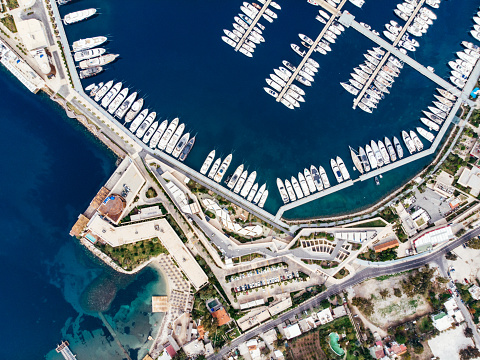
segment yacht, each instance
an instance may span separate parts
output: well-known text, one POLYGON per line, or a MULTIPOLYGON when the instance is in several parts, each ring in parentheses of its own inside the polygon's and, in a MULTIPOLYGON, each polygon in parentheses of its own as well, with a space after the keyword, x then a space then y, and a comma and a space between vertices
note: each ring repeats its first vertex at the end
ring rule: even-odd
POLYGON ((299 56, 304 57, 304 56, 306 53, 306 51, 302 50, 301 50, 299 46, 295 44, 291 44, 291 47, 299 56))
POLYGON ((108 55, 104 55, 90 59, 81 61, 78 66, 82 69, 87 69, 93 67, 103 66, 108 64, 116 60, 116 58, 120 55, 116 54, 106 54, 108 55))
POLYGON ((320 15, 316 15, 315 19, 323 24, 326 24, 326 20, 322 17, 320 15))
POLYGON ((307 36, 303 34, 299 33, 298 35, 300 39, 304 41, 306 43, 311 46, 314 44, 314 41, 307 36))
POLYGON ((156 117, 156 112, 151 112, 140 125, 135 134, 138 138, 142 138, 146 131, 154 121, 156 117))
POLYGON ((330 187, 330 183, 327 175, 325 169, 321 166, 319 166, 319 171, 322 182, 325 189, 329 188, 330 187))
POLYGON ((287 86, 286 85, 286 82, 284 81, 278 76, 274 74, 270 74, 270 78, 278 84, 283 87, 287 86))
POLYGON ((129 88, 125 88, 120 91, 120 92, 112 101, 108 107, 108 112, 113 115, 117 109, 118 109, 121 104, 126 98, 129 92, 129 88))
POLYGON ((356 169, 362 174, 364 173, 364 169, 362 164, 362 160, 360 156, 350 147, 349 147, 352 160, 356 169))
POLYGON ((441 96, 434 94, 434 97, 440 102, 445 105, 449 108, 451 108, 453 106, 453 102, 441 96))
POLYGON ((226 36, 222 36, 221 39, 226 43, 231 46, 235 48, 237 46, 237 42, 236 42, 230 38, 226 36))
POLYGON ((129 129, 133 134, 137 130, 140 125, 145 119, 148 114, 148 109, 144 109, 133 121, 130 125, 129 129))
POLYGON ((253 185, 257 175, 256 171, 253 171, 248 177, 240 193, 240 194, 242 197, 246 197, 251 189, 253 185))
POLYGON ((323 184, 319 173, 317 169, 314 165, 311 165, 310 170, 311 175, 313 179, 313 181, 317 191, 319 191, 323 190, 323 184))
POLYGON ((278 94, 277 92, 280 92, 282 91, 283 87, 271 79, 268 79, 268 78, 264 80, 266 80, 267 84, 275 90, 278 91, 274 93, 270 93, 270 92, 266 90, 272 90, 267 87, 264 87, 265 91, 271 95, 277 98, 278 94))
POLYGON ((350 176, 348 171, 342 159, 338 156, 336 157, 336 161, 341 173, 344 180, 346 180, 350 179, 350 176))
POLYGON ((394 145, 399 158, 400 159, 402 159, 404 154, 403 153, 403 148, 402 148, 400 143, 398 139, 394 136, 393 139, 393 143, 394 145))
POLYGON ((347 83, 341 82, 340 85, 346 90, 350 93, 355 96, 359 93, 359 90, 354 87, 351 85, 347 83))
POLYGON ((289 197, 290 201, 296 201, 296 197, 295 192, 289 180, 287 178, 285 181, 285 187, 289 197))
MULTIPOLYGON (((264 89, 267 93, 268 94, 274 97, 275 98, 277 98, 279 94, 275 91, 267 87, 264 87, 264 89)), ((279 85, 275 83, 276 85, 277 86, 281 88, 280 85, 279 85)), ((272 81, 273 80, 267 79, 265 80, 269 81, 268 80, 272 81)))
POLYGON ((106 51, 106 49, 102 48, 95 48, 93 49, 85 50, 77 52, 74 54, 74 61, 79 62, 83 60, 87 60, 96 57, 103 55, 106 51))
POLYGON ((443 123, 444 119, 430 112, 424 111, 422 110, 423 113, 431 120, 439 125, 441 125, 443 123))
POLYGON ((183 162, 187 157, 191 151, 195 143, 196 136, 195 136, 189 140, 183 149, 179 157, 179 160, 183 162))
POLYGON ((226 29, 223 30, 226 35, 232 40, 236 43, 238 43, 240 40, 240 38, 232 32, 226 29))
POLYGON ((380 151, 376 142, 372 140, 370 144, 372 150, 377 162, 378 167, 380 167, 384 165, 383 157, 380 151))
POLYGON ((242 164, 239 166, 238 166, 234 173, 228 182, 227 185, 228 188, 233 189, 236 184, 238 181, 239 180, 244 168, 244 165, 242 164))
POLYGON ((305 99, 300 95, 291 89, 288 89, 286 92, 286 94, 290 95, 292 98, 299 102, 305 102, 305 99))
POLYGON ((389 164, 390 162, 390 157, 385 145, 384 144, 382 141, 378 141, 378 147, 383 159, 385 165, 389 164))
POLYGON ((412 154, 415 152, 416 152, 416 147, 413 141, 410 137, 406 131, 402 131, 402 137, 405 144, 411 155, 412 154))
POLYGON ((304 197, 304 195, 300 186, 297 179, 296 178, 292 176, 291 178, 291 182, 297 198, 300 199, 304 197))
POLYGON ((247 24, 244 20, 237 16, 235 16, 234 19, 236 23, 246 30, 248 30, 249 26, 247 24))
POLYGON ((285 204, 289 202, 290 201, 289 196, 285 187, 281 179, 279 178, 277 178, 277 186, 279 190, 281 196, 284 203, 285 204))
POLYGON ((363 168, 365 172, 369 172, 371 169, 366 153, 363 147, 359 147, 359 157, 363 168))
POLYGON ((367 157, 368 159, 372 170, 377 168, 378 166, 378 164, 374 153, 371 147, 367 144, 365 148, 367 157))
POLYGON ((358 107, 365 112, 370 113, 372 113, 372 111, 370 107, 366 105, 362 102, 360 102, 359 104, 358 102, 358 107))
POLYGON ((264 200, 263 198, 263 203, 261 206, 260 205, 260 199, 261 201, 265 194, 266 193, 268 197, 268 192, 266 189, 266 183, 264 183, 260 188, 255 197, 253 200, 253 204, 258 204, 260 207, 264 207, 263 206, 264 202, 265 204, 266 196, 264 200))
POLYGON ((388 151, 390 158, 391 161, 393 162, 397 160, 397 156, 394 148, 389 138, 385 137, 384 139, 384 143, 388 151))
POLYGON ((101 103, 102 107, 107 108, 109 105, 114 99, 120 91, 122 88, 122 82, 118 82, 113 86, 103 98, 101 103))
POLYGON ((179 122, 179 118, 175 118, 169 125, 166 130, 159 142, 158 147, 161 150, 165 150, 177 127, 179 122))
POLYGON ((245 182, 247 178, 248 172, 246 169, 241 175, 239 179, 234 188, 234 193, 238 194, 241 189, 245 183, 245 182))
POLYGON ((439 88, 437 88, 437 90, 441 95, 447 99, 452 100, 450 101, 455 101, 456 99, 456 97, 454 95, 447 91, 443 89, 439 88))
POLYGON ((185 124, 183 123, 176 128, 176 129, 174 133, 168 142, 166 148, 165 147, 165 152, 169 154, 173 151, 176 145, 183 133, 185 128, 185 124))
POLYGON ((132 121, 137 115, 141 110, 143 106, 144 102, 143 98, 139 98, 141 99, 136 100, 133 104, 128 112, 125 117, 125 120, 127 123, 132 121))
POLYGON ((210 167, 215 157, 215 150, 212 150, 208 155, 203 164, 200 170, 201 175, 205 175, 210 167))
POLYGON ((219 167, 221 163, 221 158, 218 158, 214 163, 208 174, 208 178, 209 178, 213 179, 216 174, 219 167))
POLYGON ((439 125, 429 119, 425 118, 421 117, 423 118, 420 118, 420 121, 425 125, 431 130, 437 131, 438 132, 440 128, 439 125))
POLYGON ((98 37, 87 38, 76 41, 72 44, 72 48, 74 52, 76 52, 93 48, 101 45, 107 41, 107 37, 103 36, 96 36, 98 37))
POLYGON ((304 170, 304 176, 306 180, 310 193, 314 193, 316 191, 316 187, 311 174, 309 170, 306 167, 304 170))
POLYGON ((289 76, 285 73, 281 71, 278 69, 274 69, 275 74, 282 80, 285 82, 287 82, 289 80, 290 76, 289 76))
POLYGON ((112 88, 113 84, 113 80, 111 80, 108 82, 99 89, 96 94, 94 98, 94 99, 96 102, 100 101, 107 92, 112 88))
POLYGON ((413 130, 410 130, 410 136, 415 146, 418 151, 422 151, 424 146, 423 145, 423 144, 416 134, 413 130))
POLYGON ((249 192, 246 198, 247 201, 251 202, 254 200, 256 193, 257 195, 259 185, 257 184, 259 183, 255 183, 249 192))
POLYGON ((428 109, 434 114, 438 117, 445 119, 446 117, 446 113, 443 111, 435 107, 429 106, 428 105, 428 109))
POLYGON ((339 183, 343 182, 343 180, 344 180, 341 172, 338 166, 338 165, 334 159, 331 159, 331 167, 337 181, 339 183))
POLYGON ((331 19, 330 18, 330 14, 329 16, 324 10, 319 10, 319 14, 327 20, 331 19))
POLYGON ((168 125, 168 120, 164 120, 160 125, 153 135, 150 141, 150 147, 155 150, 161 137, 166 129, 168 125))
POLYGON ((147 144, 151 141, 150 140, 154 134, 158 127, 158 121, 155 121, 148 129, 142 139, 142 141, 146 144, 147 144))
POLYGON ((303 77, 304 76, 297 75, 295 79, 301 83, 302 84, 306 86, 310 86, 312 85, 310 81, 303 77))
POLYGON ((298 177, 300 186, 304 195, 307 196, 311 195, 310 194, 309 188, 307 184, 306 180, 304 176, 301 172, 298 172, 298 177))
POLYGON ((280 101, 282 104, 288 108, 293 110, 294 108, 294 106, 288 101, 287 101, 283 96, 280 101))
POLYGON ((419 134, 423 137, 430 142, 431 142, 435 139, 435 135, 434 135, 430 132, 421 127, 417 127, 416 129, 419 134))
POLYGON ((67 14, 63 19, 64 24, 67 25, 79 22, 87 19, 91 17, 96 14, 97 10, 93 8, 89 8, 91 9, 87 9, 74 12, 67 14))
POLYGON ((103 86, 105 84, 102 82, 101 81, 98 85, 93 88, 90 92, 90 97, 92 97, 92 99, 103 86))
POLYGON ((134 102, 137 96, 137 92, 134 92, 127 97, 120 106, 115 112, 115 117, 122 119, 125 114, 130 108, 134 102))

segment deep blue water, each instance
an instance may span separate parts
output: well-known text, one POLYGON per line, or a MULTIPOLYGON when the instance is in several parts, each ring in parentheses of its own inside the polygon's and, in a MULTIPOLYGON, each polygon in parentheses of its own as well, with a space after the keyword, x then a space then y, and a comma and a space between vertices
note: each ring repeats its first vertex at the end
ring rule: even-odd
MULTIPOLYGON (((233 168, 244 161, 250 170, 258 170, 260 181, 267 181, 271 192, 266 209, 274 210, 280 203, 275 184, 275 177, 290 177, 312 163, 328 168, 329 158, 340 155, 351 169, 347 145, 358 146, 374 138, 397 135, 400 130, 416 126, 419 110, 429 103, 435 86, 410 69, 404 69, 392 92, 372 116, 351 109, 352 97, 337 84, 347 79, 353 67, 362 61, 362 53, 373 44, 352 30, 347 30, 327 57, 315 56, 322 68, 312 88, 307 89, 307 101, 300 109, 292 113, 263 92, 264 78, 285 59, 298 64, 299 59, 290 49, 290 42, 298 42, 296 33, 301 32, 313 37, 320 31, 319 23, 314 20, 316 9, 303 2, 280 2, 283 7, 278 20, 271 24, 264 22, 266 43, 259 46, 252 60, 238 54, 221 41, 222 29, 228 28, 240 4, 216 0, 205 2, 146 0, 132 5, 131 1, 81 0, 63 8, 65 12, 92 6, 100 8, 101 15, 87 22, 68 27, 71 39, 104 34, 111 34, 110 51, 121 53, 122 58, 94 81, 120 79, 147 96, 147 104, 164 118, 178 116, 188 124, 187 129, 198 134, 198 141, 186 163, 198 169, 212 147, 224 155, 234 151, 233 168)), ((37 359, 47 355, 47 359, 59 359, 51 351, 61 339, 68 339, 79 358, 121 359, 115 344, 104 337, 105 329, 94 311, 107 309, 105 315, 122 336, 122 340, 133 353, 143 344, 150 330, 161 319, 147 316, 150 295, 162 292, 163 281, 151 268, 134 277, 120 276, 111 272, 88 255, 68 234, 69 229, 113 170, 115 160, 109 152, 74 121, 70 120, 44 96, 31 94, 5 71, 0 69, 2 153, 2 186, 0 269, 2 332, 1 359, 37 359)), ((415 57, 423 63, 432 65, 441 76, 448 75, 446 64, 460 48, 459 41, 471 38, 467 35, 477 2, 470 0, 451 0, 442 2, 438 19, 421 42, 422 46, 415 57)), ((379 188, 371 182, 361 184, 286 214, 293 217, 336 213, 363 207, 377 200, 393 188, 398 186, 428 163, 427 158, 385 175, 379 188)), ((363 11, 347 6, 360 19, 380 30, 382 25, 394 17, 392 12, 395 2, 390 0, 367 0, 363 11)))
MULTIPOLYGON (((229 30, 242 2, 214 0, 207 2, 144 0, 125 17, 125 9, 131 7, 131 1, 83 0, 62 8, 64 12, 90 7, 99 8, 101 13, 97 18, 67 27, 67 33, 72 42, 78 38, 109 34, 108 51, 121 54, 121 58, 103 74, 84 83, 107 81, 113 78, 124 81, 130 87, 148 96, 146 104, 163 118, 181 117, 190 132, 197 133, 197 142, 186 163, 198 170, 209 151, 215 148, 222 158, 233 151, 233 160, 229 170, 233 172, 239 164, 244 163, 249 171, 257 170, 259 183, 267 182, 270 193, 265 208, 274 212, 282 203, 275 184, 276 177, 289 178, 312 164, 324 166, 333 182, 329 160, 338 155, 344 159, 348 168, 353 168, 347 146, 359 147, 372 139, 396 136, 404 129, 412 129, 419 124, 420 111, 430 103, 436 85, 409 68, 405 68, 387 97, 372 116, 352 107, 353 97, 342 89, 338 82, 347 80, 354 67, 363 61, 363 53, 374 44, 352 29, 348 29, 331 47, 333 51, 326 56, 314 54, 321 67, 312 87, 306 89, 306 102, 296 111, 289 110, 264 92, 265 78, 285 59, 297 65, 300 59, 290 48, 290 42, 299 43, 298 32, 315 38, 323 25, 314 19, 318 9, 304 1, 280 1, 282 8, 273 24, 263 21, 266 42, 258 46, 252 59, 235 52, 221 40, 223 27, 229 30)), ((478 1, 470 0, 447 0, 437 12, 438 18, 420 41, 422 47, 412 56, 426 65, 433 65, 440 76, 448 75, 447 63, 460 48, 460 40, 471 39, 468 33, 478 1)), ((372 204, 410 178, 430 160, 424 159, 385 176, 379 188, 368 184, 358 185, 287 213, 291 217, 321 215, 350 211, 372 204)), ((345 8, 380 32, 389 20, 398 20, 393 12, 398 0, 367 0, 362 10, 348 3, 345 8)))

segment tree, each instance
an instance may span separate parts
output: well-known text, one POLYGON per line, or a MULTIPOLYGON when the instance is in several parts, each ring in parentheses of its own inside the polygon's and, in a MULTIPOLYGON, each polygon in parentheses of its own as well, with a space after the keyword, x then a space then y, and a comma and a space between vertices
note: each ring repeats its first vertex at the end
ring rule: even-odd
POLYGON ((461 349, 459 353, 460 357, 461 360, 468 360, 480 357, 480 352, 476 347, 472 346, 468 346, 467 348, 461 349))
POLYGON ((394 287, 393 292, 396 297, 401 297, 402 295, 402 293, 400 289, 399 288, 395 288, 394 287))
POLYGON ((467 337, 472 338, 473 336, 473 332, 471 328, 467 326, 464 331, 464 335, 467 337))
POLYGON ((437 277, 437 281, 440 283, 445 284, 449 282, 449 280, 447 278, 443 277, 437 277))
POLYGON ((379 293, 382 298, 382 299, 386 299, 390 294, 389 289, 385 288, 386 289, 382 289, 379 293))
POLYGON ((397 332, 395 335, 395 337, 396 341, 400 344, 405 344, 407 340, 405 334, 402 332, 397 332))

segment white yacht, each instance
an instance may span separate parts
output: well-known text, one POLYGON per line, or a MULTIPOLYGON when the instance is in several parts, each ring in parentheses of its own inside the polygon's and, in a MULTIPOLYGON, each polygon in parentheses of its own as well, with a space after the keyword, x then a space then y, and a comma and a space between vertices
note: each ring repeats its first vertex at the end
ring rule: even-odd
POLYGON ((126 98, 129 92, 129 88, 125 88, 120 91, 120 92, 113 100, 108 107, 108 112, 113 115, 116 110, 118 109, 121 104, 126 98))
POLYGON ((331 165, 332 171, 333 171, 335 176, 338 183, 340 183, 344 181, 342 174, 337 163, 334 159, 331 159, 331 165))
POLYGON ((114 82, 112 81, 114 80, 111 80, 109 81, 99 89, 95 95, 94 100, 97 102, 101 100, 105 95, 112 87, 114 82))
POLYGON ((316 190, 319 191, 323 190, 324 187, 321 179, 320 174, 317 169, 314 165, 311 165, 310 169, 311 175, 313 179, 316 190))
POLYGON ((133 121, 130 125, 129 129, 133 134, 137 130, 140 125, 144 120, 148 114, 148 109, 144 109, 133 121))
POLYGON ((229 154, 224 160, 218 170, 214 178, 214 181, 218 183, 221 181, 225 174, 227 170, 230 165, 232 158, 232 154, 229 154))
POLYGON ((424 146, 423 145, 423 144, 419 138, 413 130, 410 130, 410 136, 413 141, 414 144, 417 150, 418 151, 422 151, 424 146))
POLYGON ((248 177, 242 189, 241 190, 240 194, 242 197, 246 197, 253 186, 257 175, 256 171, 253 171, 248 177))
POLYGON ((438 132, 440 128, 439 125, 429 119, 423 117, 419 119, 421 120, 420 121, 431 130, 437 131, 438 132))
POLYGON ((338 156, 336 157, 336 161, 341 173, 344 180, 346 180, 350 179, 350 176, 348 171, 342 159, 338 156))
POLYGON ((380 167, 384 165, 383 156, 382 156, 380 151, 376 142, 372 140, 370 144, 372 150, 375 156, 377 163, 378 167, 380 167))
POLYGON ((296 201, 296 197, 295 192, 292 185, 288 179, 286 179, 285 182, 285 187, 289 197, 290 201, 296 201))
POLYGON ((134 92, 127 97, 120 106, 115 112, 115 117, 122 119, 125 114, 130 108, 132 106, 133 106, 135 100, 137 96, 137 92, 134 92))
POLYGON ((218 158, 213 164, 213 165, 208 174, 208 178, 209 178, 213 179, 216 174, 218 169, 220 166, 221 162, 221 158, 218 158))
POLYGON ((316 187, 311 174, 309 170, 306 167, 304 170, 304 176, 306 180, 307 184, 308 187, 310 192, 313 193, 316 191, 316 187))
POLYGON ((234 188, 234 193, 238 194, 241 189, 243 186, 247 178, 248 172, 246 169, 241 175, 239 179, 234 188))
POLYGON ((120 91, 122 88, 122 82, 118 82, 111 88, 103 98, 101 102, 102 107, 107 108, 120 91))
POLYGON ((366 152, 366 155, 369 161, 372 170, 377 168, 378 166, 378 164, 374 153, 370 145, 367 144, 365 148, 366 152))
POLYGON ((93 48, 101 45, 107 41, 107 37, 103 36, 99 36, 95 37, 83 39, 76 41, 72 44, 72 48, 74 52, 76 52, 84 50, 93 48))
POLYGON ((203 164, 200 170, 201 175, 205 175, 210 167, 215 157, 215 150, 212 150, 208 155, 203 164))
POLYGON ((259 185, 257 184, 259 183, 255 183, 251 189, 250 190, 246 198, 247 201, 251 202, 254 200, 256 193, 257 195, 259 185))
POLYGON ((150 140, 154 134, 158 127, 158 121, 155 121, 148 129, 142 139, 142 141, 146 144, 147 144, 151 141, 150 140))
POLYGON ((179 122, 179 118, 175 118, 169 125, 166 130, 159 142, 158 147, 161 150, 165 150, 165 147, 166 149, 168 143, 172 137, 177 127, 179 122))
POLYGON ((240 165, 239 165, 231 177, 227 184, 227 187, 231 189, 234 188, 234 187, 238 181, 239 180, 244 168, 244 165, 242 164, 240 165))
POLYGON ((102 48, 93 48, 95 49, 90 49, 77 52, 74 55, 74 61, 79 62, 83 60, 87 60, 96 57, 103 55, 106 51, 106 49, 102 48))
POLYGON ((397 156, 394 148, 392 144, 392 143, 388 137, 385 137, 384 139, 384 143, 388 151, 390 158, 391 161, 393 162, 397 160, 397 156))
POLYGON ((304 195, 309 197, 310 193, 306 180, 304 176, 300 171, 298 174, 298 178, 300 186, 304 195))
POLYGON ((402 137, 405 144, 411 155, 412 154, 415 152, 416 152, 416 147, 413 141, 410 137, 406 131, 402 131, 402 137))
POLYGON ((176 158, 178 158, 190 139, 190 133, 185 133, 180 139, 175 147, 175 148, 172 153, 172 156, 176 158))
POLYGON ((74 12, 67 14, 63 19, 64 24, 67 25, 82 21, 87 19, 91 17, 96 14, 97 10, 93 8, 89 8, 91 9, 87 9, 74 12))
POLYGON ((153 135, 150 141, 150 146, 152 149, 156 149, 159 141, 161 137, 166 129, 168 125, 168 120, 164 120, 160 125, 153 135))
POLYGON ((419 127, 416 128, 416 129, 419 134, 423 137, 430 142, 431 142, 435 139, 435 135, 428 131, 423 128, 419 127))
POLYGON ((403 151, 403 149, 401 145, 399 140, 394 135, 393 139, 393 143, 394 145, 399 158, 400 159, 402 159, 404 154, 403 151))
POLYGON ((154 121, 156 117, 156 112, 151 112, 140 125, 135 134, 138 138, 142 138, 147 130, 154 121))
POLYGON ((291 178, 291 182, 297 198, 300 199, 304 197, 304 195, 297 179, 293 176, 291 178))
POLYGON ((174 133, 168 142, 166 148, 165 147, 165 152, 171 154, 174 149, 176 145, 183 133, 185 128, 185 124, 183 123, 176 128, 176 129, 174 133))
POLYGON ((266 183, 264 183, 260 188, 255 196, 253 200, 253 204, 259 204, 259 202, 261 198, 266 190, 266 183))

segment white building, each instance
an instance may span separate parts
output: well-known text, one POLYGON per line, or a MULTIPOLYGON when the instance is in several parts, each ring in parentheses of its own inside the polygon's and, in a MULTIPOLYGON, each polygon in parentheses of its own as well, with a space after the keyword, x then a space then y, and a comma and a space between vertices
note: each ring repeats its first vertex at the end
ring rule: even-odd
POLYGON ((435 230, 426 233, 413 241, 413 245, 418 253, 430 250, 438 244, 448 241, 454 237, 452 230, 450 226, 445 226, 445 227, 435 230))
POLYGON ((318 320, 320 321, 321 325, 323 325, 332 321, 333 321, 333 316, 332 316, 330 308, 327 308, 317 313, 318 320))
POLYGON ((457 183, 465 187, 470 187, 470 194, 475 197, 477 197, 480 193, 480 168, 473 166, 471 170, 467 168, 464 169, 457 183))
POLYGON ((480 300, 480 287, 476 285, 472 285, 468 290, 474 300, 480 300))
POLYGON ((302 333, 298 324, 293 324, 295 325, 290 325, 286 327, 283 328, 283 330, 284 334, 287 339, 291 339, 298 336, 302 334, 302 333))

